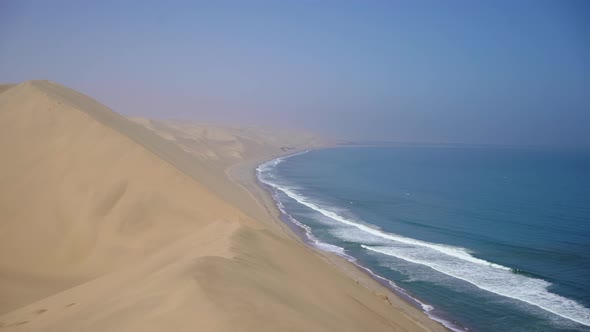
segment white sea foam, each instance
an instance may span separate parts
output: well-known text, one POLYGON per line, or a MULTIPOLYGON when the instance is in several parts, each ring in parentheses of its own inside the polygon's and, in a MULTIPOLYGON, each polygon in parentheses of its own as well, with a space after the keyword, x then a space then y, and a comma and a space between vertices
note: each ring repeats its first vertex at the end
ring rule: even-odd
POLYGON ((299 203, 309 208, 318 212, 323 215, 341 223, 353 227, 370 234, 384 239, 406 244, 428 248, 459 259, 486 266, 491 266, 509 271, 510 268, 489 262, 472 256, 463 248, 449 246, 422 241, 394 234, 388 233, 370 226, 348 219, 336 213, 323 208, 312 202, 302 195, 295 193, 292 189, 263 179, 264 183, 282 192, 299 203))
MULTIPOLYGON (((575 301, 550 292, 547 288, 552 284, 547 281, 513 273, 510 268, 472 256, 467 249, 422 241, 386 232, 344 216, 320 205, 306 197, 298 193, 296 189, 276 182, 271 170, 288 157, 276 159, 261 165, 257 169, 260 181, 310 209, 343 225, 357 229, 359 234, 355 235, 348 233, 347 237, 356 236, 355 240, 364 248, 370 251, 404 260, 411 263, 422 265, 449 276, 469 283, 483 290, 527 303, 559 316, 584 325, 590 326, 590 310, 575 301), (383 240, 377 245, 363 241, 368 235, 383 240)), ((343 254, 342 248, 321 242, 314 237, 309 227, 293 219, 292 221, 305 230, 307 236, 322 249, 343 254)), ((425 311, 433 310, 429 305, 423 305, 425 311)), ((284 206, 279 208, 284 211, 284 206)))
MULTIPOLYGON (((372 243, 363 244, 363 236, 359 236, 355 239, 366 249, 384 255, 395 257, 416 264, 427 266, 441 273, 467 282, 483 290, 527 303, 559 316, 584 325, 590 326, 590 310, 575 301, 550 292, 547 288, 552 284, 544 280, 529 277, 513 273, 510 268, 472 256, 467 249, 422 241, 386 232, 349 218, 322 206, 298 193, 295 189, 271 180, 269 176, 273 168, 286 158, 279 158, 262 165, 257 169, 260 181, 269 186, 283 193, 300 204, 343 225, 355 228, 360 232, 383 240, 376 246, 372 243)), ((293 220, 297 224, 304 229, 312 241, 323 246, 333 246, 318 241, 311 232, 308 226, 293 220)), ((328 248, 330 252, 335 248, 328 248)))
POLYGON ((491 266, 482 266, 466 261, 462 261, 433 251, 402 246, 393 245, 385 247, 377 247, 361 245, 365 249, 382 254, 394 257, 416 264, 424 265, 444 274, 467 282, 481 289, 506 297, 522 301, 567 319, 590 326, 590 310, 574 301, 550 292, 546 289, 552 284, 540 279, 531 278, 491 266))
POLYGON ((398 286, 393 282, 375 273, 370 269, 364 266, 355 263, 358 267, 366 271, 370 275, 386 283, 393 289, 400 294, 406 297, 420 306, 425 314, 433 320, 438 322, 450 330, 456 332, 462 332, 469 330, 456 324, 441 317, 434 313, 434 307, 423 302, 407 293, 406 290, 398 286))
POLYGON ((306 150, 300 152, 289 155, 282 157, 277 158, 266 162, 260 165, 256 168, 256 170, 259 175, 264 173, 262 172, 264 172, 268 171, 275 167, 279 164, 283 162, 284 160, 297 156, 308 153, 310 150, 306 150))
POLYGON ((334 245, 328 243, 322 242, 315 237, 310 227, 298 221, 285 211, 284 206, 280 201, 281 200, 276 199, 277 205, 282 213, 284 215, 288 218, 290 222, 296 225, 301 228, 304 232, 307 239, 316 247, 324 251, 331 252, 337 254, 346 258, 351 261, 357 260, 355 258, 346 254, 344 248, 334 245))
MULTIPOLYGON (((374 277, 385 282, 398 292, 417 303, 428 316, 435 321, 439 322, 450 330, 456 332, 461 332, 467 330, 449 321, 444 319, 433 313, 434 307, 420 301, 409 294, 402 288, 398 286, 393 282, 375 273, 370 269, 355 262, 356 258, 346 254, 344 248, 334 245, 319 241, 314 235, 310 227, 300 222, 287 212, 282 202, 274 194, 273 197, 283 215, 287 217, 289 221, 301 228, 305 233, 306 238, 318 249, 337 254, 345 258, 374 277)), ((262 182, 276 189, 275 184, 270 181, 267 177, 276 180, 275 174, 269 172, 285 159, 294 156, 309 152, 309 150, 300 153, 272 160, 257 167, 257 178, 262 182)))

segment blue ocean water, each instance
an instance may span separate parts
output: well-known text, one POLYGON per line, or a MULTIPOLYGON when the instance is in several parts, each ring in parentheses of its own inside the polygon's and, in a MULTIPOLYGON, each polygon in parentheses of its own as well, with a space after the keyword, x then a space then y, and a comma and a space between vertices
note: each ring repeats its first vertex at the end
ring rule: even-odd
POLYGON ((258 179, 267 186, 288 220, 298 226, 311 244, 344 256, 384 278, 417 300, 429 315, 456 330, 493 331, 590 331, 590 154, 586 152, 533 149, 432 147, 348 147, 312 151, 268 162, 258 168, 258 179))

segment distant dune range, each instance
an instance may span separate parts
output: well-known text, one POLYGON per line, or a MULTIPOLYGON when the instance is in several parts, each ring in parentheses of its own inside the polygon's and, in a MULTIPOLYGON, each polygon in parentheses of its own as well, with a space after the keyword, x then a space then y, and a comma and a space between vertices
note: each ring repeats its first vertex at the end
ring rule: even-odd
POLYGON ((256 187, 253 170, 255 164, 278 155, 330 144, 311 134, 278 130, 238 127, 220 127, 176 121, 159 122, 145 119, 129 119, 114 112, 89 97, 50 81, 30 81, 15 85, 0 85, 0 331, 398 331, 445 330, 418 310, 408 305, 352 267, 303 245, 279 222, 266 194, 256 187))

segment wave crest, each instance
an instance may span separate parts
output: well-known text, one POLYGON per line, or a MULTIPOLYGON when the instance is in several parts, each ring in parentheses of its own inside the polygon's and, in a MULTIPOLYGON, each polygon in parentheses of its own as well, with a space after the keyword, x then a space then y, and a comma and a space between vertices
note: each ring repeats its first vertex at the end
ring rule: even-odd
MULTIPOLYGON (((423 241, 386 232, 375 227, 345 217, 312 201, 308 198, 296 192, 293 188, 274 182, 274 175, 269 171, 291 156, 279 158, 263 164, 257 168, 258 177, 261 182, 282 193, 302 205, 336 222, 356 229, 361 232, 384 240, 384 245, 378 246, 363 244, 362 236, 356 239, 363 249, 383 255, 394 257, 416 264, 427 266, 441 273, 469 283, 483 290, 499 295, 527 303, 559 316, 590 327, 590 310, 575 301, 547 291, 551 283, 524 273, 515 273, 514 269, 472 256, 467 249, 463 248, 423 241)), ((317 244, 321 242, 314 238, 308 226, 294 220, 317 244)), ((340 250, 333 250, 336 246, 321 243, 333 247, 327 249, 334 252, 340 250)))

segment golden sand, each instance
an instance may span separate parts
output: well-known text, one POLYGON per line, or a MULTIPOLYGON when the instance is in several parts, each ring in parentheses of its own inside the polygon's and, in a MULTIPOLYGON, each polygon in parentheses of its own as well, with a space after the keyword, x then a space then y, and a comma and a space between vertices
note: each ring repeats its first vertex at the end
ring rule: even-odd
POLYGON ((255 185, 254 166, 261 161, 300 149, 318 147, 328 143, 310 134, 242 127, 226 127, 178 122, 161 122, 123 117, 85 95, 49 81, 31 81, 15 85, 0 85, 0 330, 13 331, 412 331, 444 331, 442 327, 339 258, 313 250, 297 240, 279 220, 268 195, 255 185))

